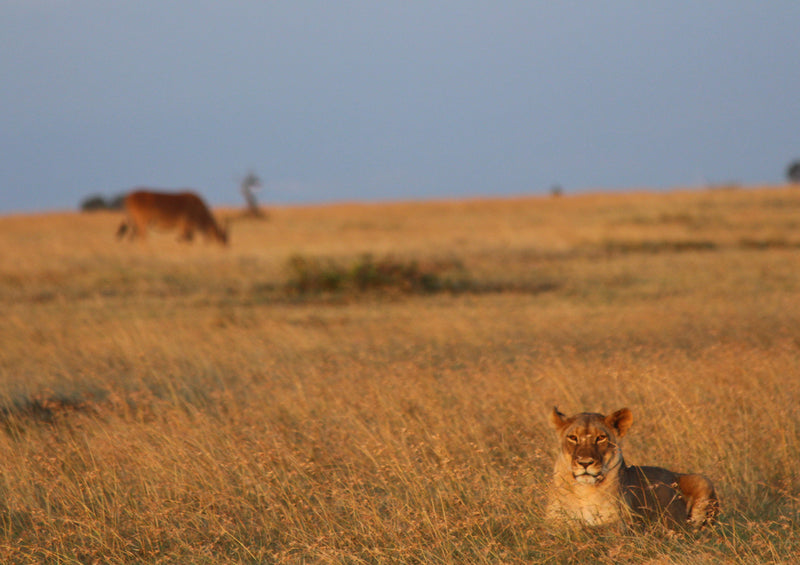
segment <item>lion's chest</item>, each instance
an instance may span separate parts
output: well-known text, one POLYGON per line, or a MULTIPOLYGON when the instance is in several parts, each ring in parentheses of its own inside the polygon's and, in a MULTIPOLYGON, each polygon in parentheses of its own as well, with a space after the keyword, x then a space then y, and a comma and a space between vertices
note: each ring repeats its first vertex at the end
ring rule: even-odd
POLYGON ((599 526, 617 522, 621 519, 618 496, 598 487, 585 485, 577 485, 563 498, 563 506, 568 515, 591 526, 599 526))
POLYGON ((619 487, 616 477, 609 477, 600 485, 584 485, 569 481, 557 481, 552 497, 548 513, 551 517, 581 522, 591 526, 599 526, 611 524, 618 522, 622 519, 620 504, 619 487))

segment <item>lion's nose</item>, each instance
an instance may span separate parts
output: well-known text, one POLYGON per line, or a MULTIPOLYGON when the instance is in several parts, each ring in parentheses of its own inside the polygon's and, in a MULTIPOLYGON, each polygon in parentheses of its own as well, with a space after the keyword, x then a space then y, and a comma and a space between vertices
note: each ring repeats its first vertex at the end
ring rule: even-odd
POLYGON ((579 458, 577 461, 579 465, 580 465, 586 469, 594 462, 591 458, 579 458))

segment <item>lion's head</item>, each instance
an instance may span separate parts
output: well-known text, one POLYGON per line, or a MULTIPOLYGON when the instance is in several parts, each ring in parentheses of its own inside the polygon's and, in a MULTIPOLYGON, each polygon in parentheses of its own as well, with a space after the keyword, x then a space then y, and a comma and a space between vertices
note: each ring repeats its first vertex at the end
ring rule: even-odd
POLYGON ((620 464, 622 457, 618 442, 625 434, 633 422, 632 412, 625 407, 607 416, 595 413, 581 413, 568 418, 555 407, 550 417, 559 434, 561 446, 558 463, 562 469, 570 469, 574 479, 578 484, 591 485, 598 485, 605 479, 609 472, 620 464))

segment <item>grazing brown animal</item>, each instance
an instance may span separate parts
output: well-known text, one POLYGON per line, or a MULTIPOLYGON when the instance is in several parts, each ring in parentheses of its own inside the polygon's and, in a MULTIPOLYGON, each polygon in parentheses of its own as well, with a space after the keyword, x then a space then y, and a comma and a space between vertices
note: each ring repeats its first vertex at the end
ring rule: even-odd
POLYGON ((228 230, 221 228, 215 220, 205 202, 196 194, 188 191, 177 193, 159 192, 143 189, 137 189, 128 194, 124 200, 124 208, 127 216, 117 231, 117 237, 121 238, 130 230, 129 239, 139 237, 144 239, 148 228, 152 227, 166 230, 179 229, 179 240, 192 241, 195 231, 202 233, 207 240, 213 239, 223 245, 228 245, 228 230))
POLYGON ((560 445, 554 469, 553 485, 547 512, 548 519, 597 526, 618 523, 644 525, 660 523, 673 530, 685 528, 698 529, 713 522, 719 512, 719 502, 711 481, 702 475, 677 473, 662 468, 645 466, 628 466, 624 461, 619 442, 633 423, 633 417, 630 409, 624 408, 608 416, 595 413, 582 413, 568 417, 554 408, 550 418, 558 432, 560 445))

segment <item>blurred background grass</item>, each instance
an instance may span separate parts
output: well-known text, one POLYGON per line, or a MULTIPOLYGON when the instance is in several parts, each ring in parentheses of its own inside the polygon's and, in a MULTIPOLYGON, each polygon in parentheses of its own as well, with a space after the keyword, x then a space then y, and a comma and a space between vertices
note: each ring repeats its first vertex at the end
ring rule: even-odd
POLYGON ((114 241, 119 213, 46 214, 0 217, 0 425, 0 557, 5 562, 205 562, 466 563, 655 561, 667 563, 792 562, 798 549, 798 435, 800 192, 791 187, 747 189, 284 208, 271 209, 269 220, 235 220, 230 248, 176 243, 174 234, 152 236, 146 245, 114 241), (632 408, 635 422, 626 444, 627 461, 705 473, 718 484, 724 511, 719 527, 697 538, 549 532, 542 515, 555 441, 545 417, 554 404, 566 412, 632 408), (346 283, 334 288, 293 286, 297 259, 333 270, 346 283), (384 263, 394 275, 375 285, 348 284, 360 269, 384 263), (424 273, 459 285, 414 286, 406 273, 424 273))

